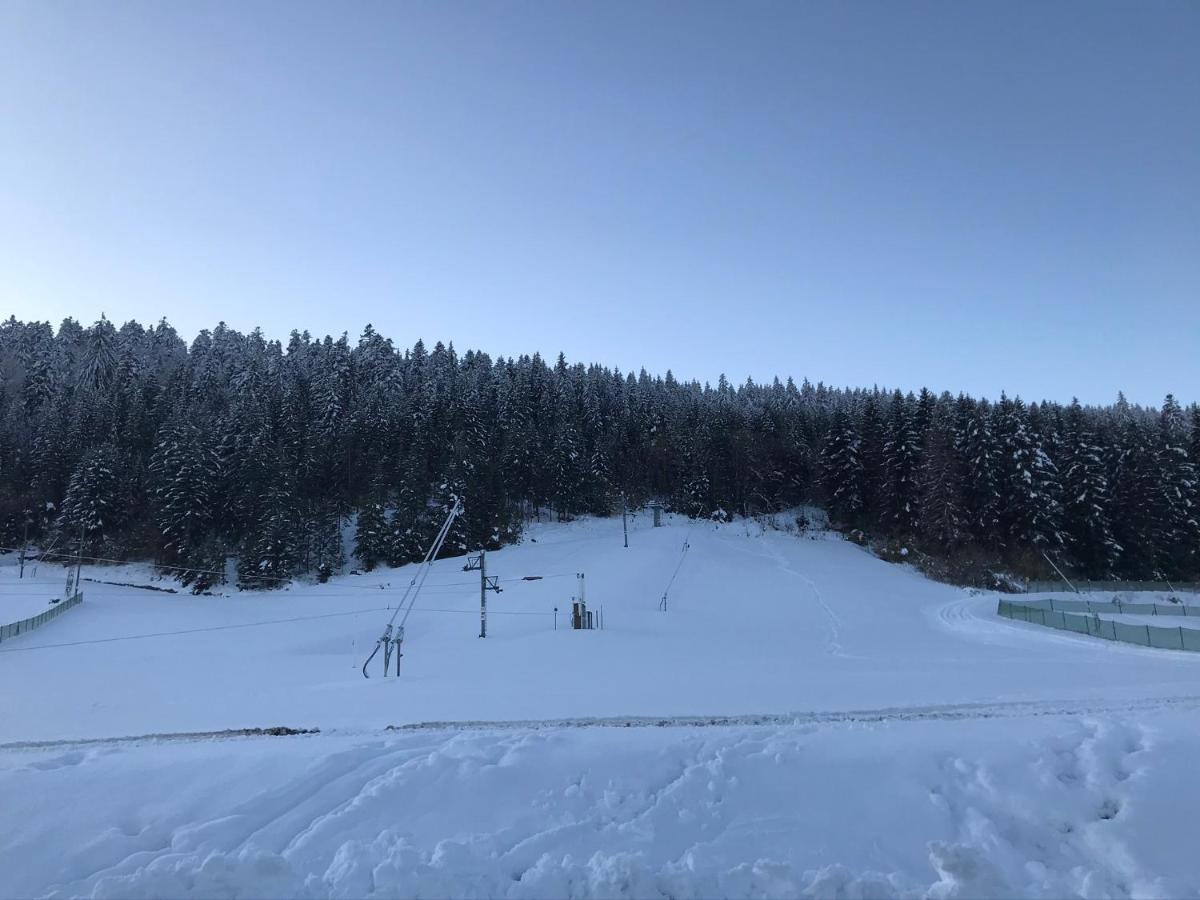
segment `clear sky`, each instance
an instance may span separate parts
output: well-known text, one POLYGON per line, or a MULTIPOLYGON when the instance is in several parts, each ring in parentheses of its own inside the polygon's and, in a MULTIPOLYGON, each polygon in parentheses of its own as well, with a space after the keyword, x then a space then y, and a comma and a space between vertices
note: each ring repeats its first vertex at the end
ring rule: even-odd
POLYGON ((713 381, 793 375, 840 385, 881 385, 1107 403, 1123 388, 1131 400, 1157 404, 1165 392, 1200 398, 1200 2, 906 3, 489 2, 459 3, 0 2, 0 315, 31 319, 169 319, 187 339, 219 321, 285 339, 292 328, 357 337, 366 322, 404 346, 420 338, 507 355, 528 352, 713 381))

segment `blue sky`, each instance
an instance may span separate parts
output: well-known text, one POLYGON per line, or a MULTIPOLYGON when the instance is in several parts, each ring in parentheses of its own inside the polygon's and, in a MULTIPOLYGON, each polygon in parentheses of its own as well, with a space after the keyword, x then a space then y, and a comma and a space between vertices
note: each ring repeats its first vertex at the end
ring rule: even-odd
POLYGON ((530 352, 715 381, 790 375, 841 385, 881 385, 1107 403, 1122 388, 1132 400, 1156 404, 1167 391, 1200 400, 1200 3, 549 3, 7 3, 0 4, 0 314, 27 319, 170 319, 187 338, 218 321, 284 338, 292 328, 356 337, 367 321, 403 346, 420 337, 505 355, 530 352))

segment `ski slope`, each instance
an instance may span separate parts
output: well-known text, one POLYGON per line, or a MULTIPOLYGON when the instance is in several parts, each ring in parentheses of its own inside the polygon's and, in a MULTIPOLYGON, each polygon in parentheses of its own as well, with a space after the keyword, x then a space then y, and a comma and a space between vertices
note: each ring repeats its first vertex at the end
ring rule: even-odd
MULTIPOLYGON (((489 637, 479 640, 479 580, 456 559, 438 561, 409 621, 400 678, 363 680, 360 669, 413 570, 386 570, 273 592, 201 597, 85 582, 85 602, 43 628, 0 645, 0 874, 0 898, 57 893, 90 896, 593 896, 1196 896, 1200 878, 1186 819, 1199 805, 1200 655, 1113 644, 996 617, 996 596, 939 585, 830 535, 813 541, 743 521, 719 525, 674 519, 658 530, 638 518, 623 549, 619 519, 534 526, 520 545, 487 555, 505 591, 489 598, 489 637), (589 607, 604 607, 605 631, 573 632, 566 627, 577 572, 585 572, 589 607), (213 737, 190 734, 277 725, 321 730, 298 737, 213 737), (665 614, 658 601, 676 569, 665 614)), ((85 568, 83 577, 162 586, 145 567, 85 568)), ((62 581, 61 570, 45 566, 38 576, 62 581)))

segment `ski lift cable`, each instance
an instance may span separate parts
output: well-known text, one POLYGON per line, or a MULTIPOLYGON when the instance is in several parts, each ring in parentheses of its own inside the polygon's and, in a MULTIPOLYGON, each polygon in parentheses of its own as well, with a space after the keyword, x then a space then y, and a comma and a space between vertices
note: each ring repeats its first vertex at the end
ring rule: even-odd
POLYGON ((660 603, 660 609, 665 611, 667 598, 670 590, 681 568, 690 547, 690 535, 691 531, 694 526, 689 526, 688 530, 685 534, 685 538, 679 560, 663 593, 660 603))
MULTIPOLYGON (((453 523, 462 510, 462 500, 456 498, 455 503, 442 526, 437 538, 426 555, 423 565, 414 576, 413 580, 410 584, 410 590, 415 583, 416 589, 409 604, 409 608, 401 620, 400 627, 403 628, 411 609, 431 570, 432 566, 446 539, 453 523)), ((404 603, 402 599, 388 624, 393 623, 404 603)))
MULTIPOLYGON (((82 556, 66 552, 55 552, 49 549, 45 551, 39 551, 39 560, 43 560, 50 556, 55 556, 65 560, 82 560, 86 562, 112 563, 118 565, 139 565, 139 561, 89 556, 82 556)), ((227 574, 225 571, 156 563, 151 563, 157 569, 217 575, 223 577, 227 574)), ((260 575, 245 574, 238 577, 244 580, 254 579, 270 581, 293 581, 293 576, 288 575, 284 576, 260 575)), ((0 547, 1 552, 14 552, 20 548, 0 547)))
MULTIPOLYGON (((0 654, 66 647, 162 637, 178 636, 216 631, 240 629, 348 616, 387 611, 385 607, 356 610, 242 623, 220 625, 151 633, 140 633, 49 644, 0 648, 0 654)), ((474 609, 451 609, 431 607, 417 607, 415 611, 450 614, 478 615, 478 611, 474 609)), ((553 613, 530 611, 507 611, 499 610, 492 613, 496 615, 549 617, 553 613)))
MULTIPOLYGON (((61 551, 53 552, 53 544, 46 550, 38 552, 40 560, 50 556, 56 556, 63 560, 72 560, 81 559, 86 562, 105 563, 134 566, 145 564, 152 565, 155 569, 216 575, 224 577, 227 571, 156 563, 145 563, 135 560, 125 560, 94 556, 82 556, 61 551)), ((518 576, 501 579, 501 583, 535 580, 546 580, 554 578, 577 577, 575 572, 569 573, 555 573, 537 576, 518 576)), ((295 576, 250 575, 239 576, 242 580, 284 581, 293 581, 295 576)), ((429 587, 477 587, 477 581, 457 581, 455 582, 430 582, 429 587)), ((355 590, 374 590, 387 589, 381 584, 361 585, 345 583, 337 586, 355 590)), ((0 546, 0 552, 19 552, 21 548, 5 546, 0 546)), ((428 558, 427 554, 418 565, 423 565, 428 558)))
POLYGON ((363 678, 369 678, 367 670, 370 664, 381 648, 384 652, 384 676, 386 677, 393 651, 397 654, 397 676, 399 671, 400 646, 403 640, 404 626, 421 589, 454 521, 462 510, 462 499, 456 497, 454 503, 434 540, 396 607, 374 649, 362 666, 363 678), (396 618, 407 603, 408 607, 393 638, 393 628, 396 618))
POLYGON ((173 636, 216 631, 256 627, 261 626, 357 615, 385 610, 378 608, 364 609, 260 621, 199 627, 188 629, 151 633, 141 633, 50 644, 5 648, 0 649, 0 653, 13 653, 34 650, 90 644, 96 644, 149 638, 173 636))

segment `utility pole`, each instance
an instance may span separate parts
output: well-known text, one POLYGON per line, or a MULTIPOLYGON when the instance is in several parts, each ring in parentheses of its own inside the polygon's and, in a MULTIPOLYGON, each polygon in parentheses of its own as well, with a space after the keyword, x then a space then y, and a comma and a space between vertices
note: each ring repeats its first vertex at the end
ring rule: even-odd
POLYGON ((623 523, 624 543, 624 547, 628 548, 627 510, 625 495, 622 492, 622 511, 623 523))
POLYGON ((23 580, 23 574, 28 544, 29 513, 27 509, 25 517, 24 526, 22 547, 19 558, 19 578, 23 580))
POLYGON ((486 572, 486 552, 482 549, 478 556, 468 558, 467 564, 463 566, 463 571, 472 571, 476 569, 480 571, 480 609, 481 617, 479 638, 486 638, 487 634, 486 620, 487 608, 487 602, 486 597, 489 590, 498 593, 502 591, 498 583, 498 577, 487 577, 486 572))
POLYGON ((78 594, 80 592, 82 560, 82 554, 84 547, 84 528, 81 524, 80 535, 79 549, 77 557, 75 580, 75 589, 74 593, 78 594))
POLYGON ((1048 555, 1042 550, 1042 555, 1060 577, 1068 586, 1071 590, 1077 594, 1079 593, 1078 589, 1072 584, 1048 555))
POLYGON ((78 583, 79 571, 81 566, 84 535, 84 527, 82 523, 80 527, 79 548, 77 552, 77 559, 74 573, 71 569, 68 562, 66 586, 64 600, 69 599, 73 594, 73 584, 76 590, 78 583))

